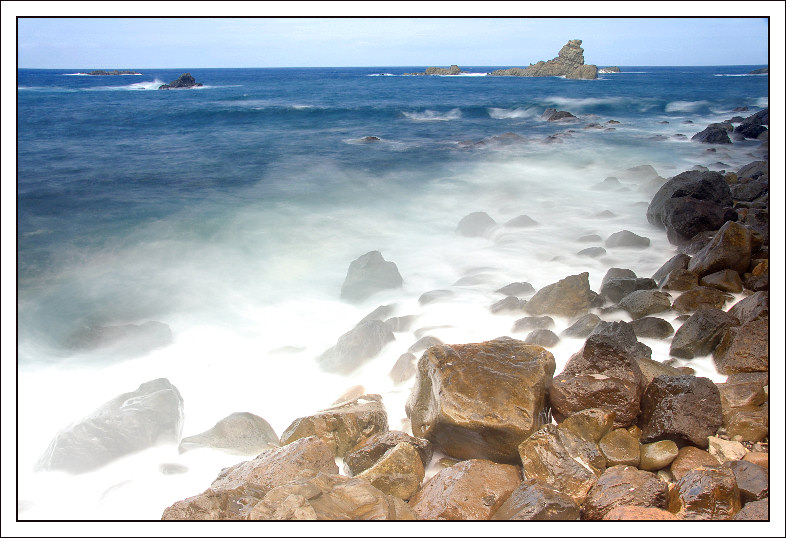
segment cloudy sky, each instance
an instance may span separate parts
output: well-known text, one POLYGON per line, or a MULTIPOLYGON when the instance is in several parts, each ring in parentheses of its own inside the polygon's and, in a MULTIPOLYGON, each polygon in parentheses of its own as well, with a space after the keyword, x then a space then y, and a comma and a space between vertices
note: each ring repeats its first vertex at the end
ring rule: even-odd
MULTIPOLYGON (((366 3, 285 3, 207 3, 212 9, 197 3, 154 3, 155 9, 143 2, 102 12, 104 6, 124 3, 41 3, 31 2, 28 8, 17 10, 17 56, 19 68, 190 68, 215 67, 409 66, 443 65, 482 66, 518 66, 552 58, 569 39, 582 39, 586 62, 601 65, 767 65, 771 22, 765 17, 680 18, 630 17, 549 18, 542 15, 582 14, 594 5, 592 13, 603 12, 601 3, 538 3, 539 11, 532 11, 530 2, 477 2, 459 18, 389 17, 393 15, 463 14, 461 9, 449 10, 448 6, 468 7, 460 3, 380 3, 374 17, 352 18, 369 13, 352 11, 366 3), (81 15, 76 18, 30 18, 26 15, 81 15), (214 16, 203 18, 184 18, 184 6, 197 6, 187 14, 214 16), (285 18, 281 15, 317 15, 313 18, 285 18), (222 17, 226 15, 263 15, 267 17, 222 17), (506 15, 502 17, 482 18, 477 14, 506 15), (112 15, 117 18, 88 18, 93 15, 112 15), (269 9, 248 9, 261 4, 269 9)), ((706 13, 708 4, 692 9, 692 2, 641 3, 660 7, 642 13, 679 14, 706 13)), ((782 2, 749 2, 735 4, 740 15, 771 15, 773 3, 783 7, 782 2)), ((613 3, 618 7, 631 4, 613 3)))

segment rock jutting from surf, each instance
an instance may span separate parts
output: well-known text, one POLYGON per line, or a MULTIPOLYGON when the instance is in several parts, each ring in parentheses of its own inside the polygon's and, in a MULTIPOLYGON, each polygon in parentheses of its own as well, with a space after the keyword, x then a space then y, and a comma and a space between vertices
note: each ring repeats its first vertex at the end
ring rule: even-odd
POLYGON ((489 76, 519 76, 528 77, 561 76, 570 79, 597 79, 598 66, 584 63, 584 51, 581 47, 582 40, 575 39, 567 42, 560 50, 557 57, 547 61, 540 61, 535 64, 531 64, 526 68, 512 67, 514 68, 496 70, 490 73, 489 76))
POLYGON ((204 84, 196 82, 193 76, 189 73, 184 73, 177 79, 173 81, 168 84, 164 84, 158 87, 159 90, 178 89, 190 88, 195 87, 200 87, 204 84))

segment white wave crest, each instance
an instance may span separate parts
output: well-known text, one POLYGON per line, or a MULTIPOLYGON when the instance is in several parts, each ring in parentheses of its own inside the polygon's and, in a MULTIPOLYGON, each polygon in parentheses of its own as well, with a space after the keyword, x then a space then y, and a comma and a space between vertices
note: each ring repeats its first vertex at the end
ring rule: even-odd
POLYGON ((495 108, 487 108, 490 117, 494 119, 512 119, 531 118, 536 116, 540 113, 533 108, 518 107, 513 109, 495 108))
POLYGON ((460 119, 461 117, 461 112, 459 108, 455 108, 447 112, 442 113, 431 110, 426 110, 422 112, 403 112, 403 115, 407 118, 416 121, 446 121, 460 119))
POLYGON ((157 78, 150 82, 140 82, 131 84, 127 86, 122 86, 117 89, 138 90, 156 90, 162 85, 166 83, 157 78))
POLYGON ((623 103, 626 98, 624 97, 616 97, 596 98, 592 97, 584 98, 575 98, 556 96, 551 96, 544 99, 544 102, 554 105, 563 106, 569 106, 575 108, 585 106, 591 106, 607 104, 611 105, 623 103))
POLYGON ((665 108, 665 112, 693 112, 702 107, 710 104, 706 101, 702 100, 700 101, 674 101, 667 104, 665 108))

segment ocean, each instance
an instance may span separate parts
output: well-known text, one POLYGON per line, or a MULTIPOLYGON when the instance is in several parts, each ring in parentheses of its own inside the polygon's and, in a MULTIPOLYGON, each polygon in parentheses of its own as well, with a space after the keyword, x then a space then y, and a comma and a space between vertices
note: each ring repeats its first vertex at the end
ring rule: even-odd
MULTIPOLYGON (((660 184, 629 169, 649 165, 664 179, 697 166, 732 171, 756 159, 757 140, 715 147, 689 140, 710 123, 752 114, 768 106, 768 75, 746 75, 759 66, 671 67, 627 66, 593 80, 482 76, 501 66, 464 67, 460 76, 401 76, 425 67, 243 69, 137 69, 141 75, 89 76, 86 69, 17 70, 17 248, 18 518, 22 520, 158 520, 167 505, 204 491, 222 468, 249 459, 207 448, 179 454, 175 443, 156 446, 80 475, 33 469, 55 435, 112 398, 156 378, 167 378, 184 399, 183 437, 201 433, 233 412, 251 412, 267 420, 279 436, 293 420, 324 409, 355 384, 383 398, 391 428, 409 431, 403 406, 414 380, 396 384, 388 375, 396 360, 425 334, 450 344, 480 342, 501 336, 526 337, 512 328, 522 313, 491 313, 490 306, 505 297, 496 290, 512 282, 529 282, 537 289, 585 270, 595 292, 609 267, 625 267, 647 278, 678 251, 660 230, 646 222, 646 208, 660 184), (414 323, 357 370, 343 376, 321 370, 316 358, 379 305, 390 305, 394 316, 414 316, 414 323), (350 262, 375 249, 397 266, 404 284, 354 303, 339 297, 350 262), (75 336, 88 327, 139 325, 152 321, 167 324, 172 341, 140 341, 121 346, 75 346, 75 336), (577 254, 624 229, 652 240, 647 249, 609 248, 598 258, 577 254), (456 232, 460 219, 474 212, 486 212, 497 224, 485 236, 468 238, 456 232), (188 71, 204 86, 181 90, 157 91, 157 87, 188 71), (540 117, 547 108, 569 111, 579 119, 571 123, 545 121, 540 117), (449 290, 440 301, 423 304, 417 299, 433 290, 449 290), (163 475, 161 463, 183 464, 189 472, 163 475), (505 224, 523 214, 538 223, 528 228, 505 224), (610 189, 607 177, 618 177, 619 185, 610 189)), ((558 373, 584 340, 565 337, 553 349, 558 373)), ((708 356, 686 361, 699 374, 723 382, 708 356)), ((668 359, 668 341, 644 339, 658 361, 668 359)), ((573 321, 555 317, 557 335, 573 321)), ((607 320, 631 320, 622 312, 603 316, 607 320)), ((676 312, 663 315, 677 329, 676 312)))

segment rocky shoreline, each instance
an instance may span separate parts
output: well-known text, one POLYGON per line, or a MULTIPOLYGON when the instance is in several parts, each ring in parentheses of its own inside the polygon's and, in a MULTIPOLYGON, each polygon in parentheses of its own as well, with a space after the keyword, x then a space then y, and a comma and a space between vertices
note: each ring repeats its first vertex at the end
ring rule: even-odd
MULTIPOLYGON (((620 266, 608 270, 598 291, 590 289, 587 272, 566 276, 538 290, 525 282, 514 282, 497 291, 504 297, 489 310, 521 313, 513 331, 527 334, 522 340, 505 336, 484 342, 447 344, 426 335, 396 362, 389 374, 397 383, 415 381, 405 407, 412 431, 391 430, 382 397, 355 386, 325 409, 296 419, 278 436, 264 418, 248 413, 233 413, 203 433, 182 439, 183 397, 166 379, 151 381, 106 403, 86 420, 57 435, 39 462, 39 469, 81 472, 158 442, 177 442, 181 452, 201 448, 228 450, 253 459, 225 468, 203 492, 171 504, 161 518, 171 520, 769 520, 769 168, 768 109, 717 125, 730 141, 760 139, 759 159, 732 171, 712 171, 698 166, 667 179, 647 175, 658 187, 647 209, 647 221, 663 230, 680 252, 649 277, 620 266), (671 360, 710 355, 726 381, 718 384, 671 360), (562 336, 584 340, 559 373, 550 349, 562 336), (657 356, 639 337, 670 341, 669 357, 657 356), (568 317, 573 323, 557 336, 552 316, 568 317), (682 323, 677 330, 661 316, 676 311, 682 323), (631 322, 603 320, 617 311, 628 314, 631 322)), ((316 360, 323 370, 349 373, 378 354, 395 332, 407 329, 412 319, 394 316, 385 304, 371 312, 316 360)), ((362 301, 380 290, 401 287, 402 279, 395 264, 373 250, 351 263, 340 295, 348 302, 362 301)), ((478 237, 496 223, 479 211, 458 221, 456 234, 478 237)), ((604 239, 605 247, 647 248, 650 239, 622 230, 604 239)), ((137 330, 136 326, 113 332, 93 328, 77 341, 92 343, 137 330)), ((543 119, 575 121, 573 114, 548 109, 543 119)), ((440 300, 440 289, 422 294, 419 304, 440 300)), ((160 469, 165 475, 186 471, 171 464, 160 469)), ((528 226, 533 223, 522 216, 507 225, 528 226)), ((693 142, 718 145, 696 135, 693 142)))

